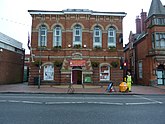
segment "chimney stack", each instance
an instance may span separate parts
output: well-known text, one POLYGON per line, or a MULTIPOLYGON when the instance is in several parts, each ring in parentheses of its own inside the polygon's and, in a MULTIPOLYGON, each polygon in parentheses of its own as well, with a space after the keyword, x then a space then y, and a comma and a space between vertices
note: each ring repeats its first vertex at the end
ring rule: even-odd
POLYGON ((141 15, 141 30, 142 32, 145 31, 146 27, 145 25, 145 21, 147 18, 147 12, 143 12, 143 8, 142 10, 141 15))
POLYGON ((141 20, 138 15, 136 18, 136 34, 140 34, 141 32, 141 20))

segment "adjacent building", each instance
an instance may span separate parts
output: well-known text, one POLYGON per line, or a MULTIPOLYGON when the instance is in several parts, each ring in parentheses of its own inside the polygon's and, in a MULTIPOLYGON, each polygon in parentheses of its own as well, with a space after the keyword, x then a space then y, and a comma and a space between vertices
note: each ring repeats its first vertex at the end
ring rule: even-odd
POLYGON ((0 84, 6 84, 19 83, 23 82, 23 78, 24 62, 24 56, 25 52, 23 48, 22 47, 22 43, 21 43, 14 39, 0 32, 0 84))
POLYGON ((24 82, 28 82, 29 75, 29 71, 30 59, 30 54, 25 54, 24 63, 24 79, 23 80, 24 82))
POLYGON ((137 17, 136 20, 136 35, 131 32, 130 33, 129 42, 126 46, 124 51, 125 53, 125 59, 128 63, 128 71, 132 72, 131 73, 134 78, 134 82, 145 85, 165 85, 165 8, 162 4, 160 0, 152 0, 149 12, 147 17, 147 13, 142 10, 141 17, 137 17))
POLYGON ((29 84, 33 84, 38 83, 40 78, 41 84, 48 83, 52 84, 65 83, 72 83, 77 84, 90 83, 94 84, 95 83, 108 82, 113 81, 118 82, 122 81, 123 77, 123 70, 120 70, 120 63, 123 57, 123 19, 127 14, 124 12, 102 12, 94 11, 86 9, 66 9, 68 10, 56 11, 50 11, 30 10, 28 11, 32 18, 31 43, 31 59, 29 71, 29 84))

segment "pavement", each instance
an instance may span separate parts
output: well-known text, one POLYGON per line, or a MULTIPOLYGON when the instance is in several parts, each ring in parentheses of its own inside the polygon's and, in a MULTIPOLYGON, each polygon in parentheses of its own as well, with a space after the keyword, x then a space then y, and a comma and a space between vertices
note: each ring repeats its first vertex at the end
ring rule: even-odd
POLYGON ((28 83, 19 83, 21 84, 16 84, 0 85, 0 93, 42 93, 50 93, 65 94, 69 93, 82 94, 109 94, 107 95, 114 94, 129 95, 134 94, 138 95, 149 94, 165 94, 165 85, 161 86, 145 86, 133 85, 132 88, 132 92, 119 92, 119 86, 113 86, 114 91, 110 92, 106 91, 107 87, 108 86, 90 85, 84 85, 84 87, 81 85, 73 85, 73 88, 71 89, 69 89, 69 85, 40 85, 40 88, 38 88, 38 85, 28 85, 28 83))

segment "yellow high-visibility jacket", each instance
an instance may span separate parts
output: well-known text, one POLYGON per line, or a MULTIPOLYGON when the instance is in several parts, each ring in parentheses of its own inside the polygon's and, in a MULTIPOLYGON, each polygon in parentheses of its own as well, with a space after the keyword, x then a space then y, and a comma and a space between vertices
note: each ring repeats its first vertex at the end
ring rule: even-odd
POLYGON ((127 75, 127 83, 132 83, 132 80, 131 76, 127 75))

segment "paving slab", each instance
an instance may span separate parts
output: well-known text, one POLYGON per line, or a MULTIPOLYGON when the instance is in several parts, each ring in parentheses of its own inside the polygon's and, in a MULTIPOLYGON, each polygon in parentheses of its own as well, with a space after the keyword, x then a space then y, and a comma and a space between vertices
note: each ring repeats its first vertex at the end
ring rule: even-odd
POLYGON ((119 92, 119 88, 120 87, 116 86, 113 87, 114 91, 112 92, 107 92, 107 86, 98 86, 88 85, 84 85, 84 87, 81 85, 73 85, 72 89, 69 89, 69 85, 41 85, 39 89, 37 85, 29 85, 26 83, 22 83, 20 84, 16 84, 4 85, 0 85, 0 93, 67 93, 91 94, 123 94, 127 95, 136 94, 165 94, 165 86, 154 86, 156 87, 150 86, 136 86, 138 85, 132 86, 132 92, 119 92))

